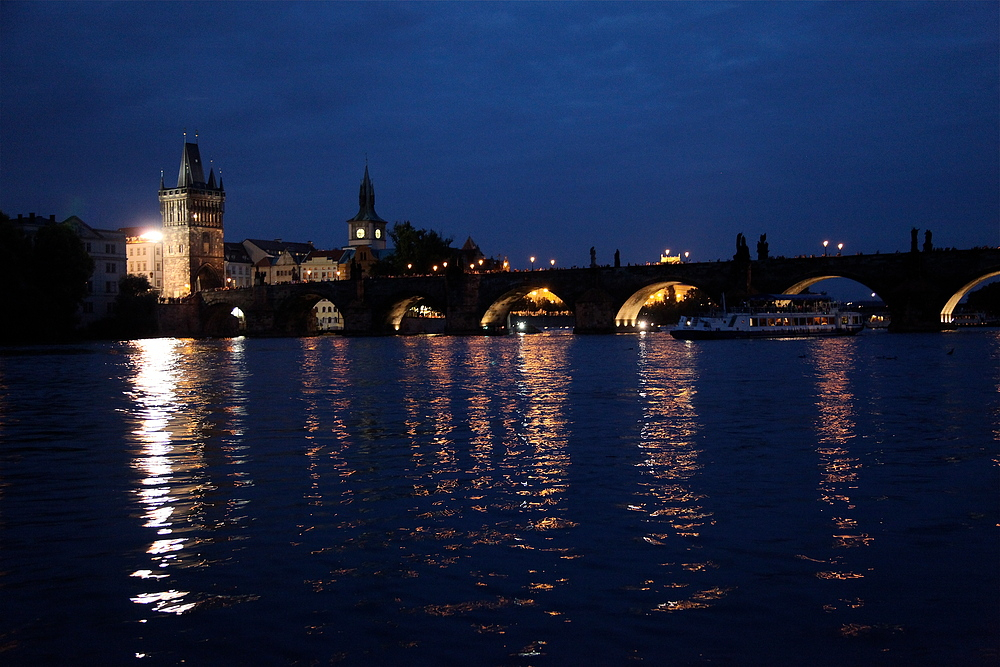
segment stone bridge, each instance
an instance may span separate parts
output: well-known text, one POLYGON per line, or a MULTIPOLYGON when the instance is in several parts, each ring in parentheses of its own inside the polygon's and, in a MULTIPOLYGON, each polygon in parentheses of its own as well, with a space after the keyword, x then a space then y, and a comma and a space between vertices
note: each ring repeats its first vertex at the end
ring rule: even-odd
POLYGON ((857 281, 879 295, 890 311, 892 331, 936 331, 946 326, 958 301, 979 283, 1000 273, 1000 249, 983 248, 967 250, 937 250, 905 253, 728 261, 487 273, 464 273, 452 267, 447 275, 364 279, 329 282, 310 282, 207 291, 196 294, 182 307, 185 314, 165 318, 164 332, 179 335, 230 335, 238 332, 239 321, 230 313, 238 307, 245 316, 245 333, 252 336, 305 336, 316 331, 311 309, 321 298, 333 302, 344 318, 344 335, 382 335, 396 332, 408 307, 421 302, 445 315, 445 332, 455 334, 504 333, 511 305, 534 289, 546 288, 563 300, 574 313, 576 333, 610 333, 634 330, 639 312, 648 297, 667 286, 684 285, 697 287, 720 304, 724 295, 731 307, 750 294, 799 293, 815 283, 828 278, 845 278, 857 281))

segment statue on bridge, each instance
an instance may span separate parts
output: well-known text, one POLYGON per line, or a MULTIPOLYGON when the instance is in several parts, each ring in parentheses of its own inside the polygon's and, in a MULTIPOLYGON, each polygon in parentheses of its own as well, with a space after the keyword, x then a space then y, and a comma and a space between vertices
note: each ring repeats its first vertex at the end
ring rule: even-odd
POLYGON ((920 231, 916 228, 911 228, 911 245, 910 252, 914 253, 918 252, 918 233, 920 231))
POLYGON ((929 230, 925 230, 925 238, 923 246, 923 252, 929 252, 933 250, 932 239, 932 232, 929 230))
POLYGON ((596 254, 595 247, 592 246, 590 249, 590 268, 597 268, 596 258, 596 254))
POLYGON ((736 253, 733 260, 749 262, 750 260, 750 251, 744 234, 738 232, 737 236, 736 249, 737 247, 736 253))
POLYGON ((768 244, 766 240, 766 234, 761 234, 761 235, 757 244, 757 257, 759 261, 767 260, 769 256, 769 248, 768 244))
POLYGON ((620 263, 620 252, 617 248, 614 254, 614 264, 615 268, 619 268, 621 264, 620 263))

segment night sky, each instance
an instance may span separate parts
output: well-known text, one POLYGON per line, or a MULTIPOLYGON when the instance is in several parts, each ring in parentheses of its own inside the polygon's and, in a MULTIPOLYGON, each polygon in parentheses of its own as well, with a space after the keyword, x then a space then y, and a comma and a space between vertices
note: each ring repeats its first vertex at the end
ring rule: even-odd
POLYGON ((662 250, 690 251, 692 261, 731 257, 740 231, 754 244, 766 232, 772 255, 822 254, 822 240, 845 244, 844 253, 907 250, 911 227, 933 230, 935 246, 966 248, 1000 243, 1000 22, 997 2, 583 3, 18 3, 0 3, 0 208, 8 214, 77 215, 98 229, 159 223, 157 193, 162 169, 168 186, 175 184, 185 128, 225 180, 227 241, 261 237, 313 242, 321 249, 344 246, 367 158, 381 217, 441 231, 460 245, 470 234, 488 256, 508 256, 515 268, 526 268, 529 255, 564 266, 588 264, 591 245, 603 264, 620 248, 623 264, 657 261, 662 250))

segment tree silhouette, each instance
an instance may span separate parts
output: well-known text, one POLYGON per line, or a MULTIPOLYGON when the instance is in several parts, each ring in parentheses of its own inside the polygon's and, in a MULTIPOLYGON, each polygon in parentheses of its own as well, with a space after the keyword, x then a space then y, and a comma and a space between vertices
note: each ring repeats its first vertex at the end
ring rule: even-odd
POLYGON ((94 264, 76 232, 69 225, 51 223, 41 226, 31 238, 0 211, 0 259, 3 287, 0 291, 0 311, 5 313, 7 324, 0 328, 0 343, 47 342, 68 339, 74 335, 77 318, 76 313, 87 293, 87 282, 93 272, 94 264))

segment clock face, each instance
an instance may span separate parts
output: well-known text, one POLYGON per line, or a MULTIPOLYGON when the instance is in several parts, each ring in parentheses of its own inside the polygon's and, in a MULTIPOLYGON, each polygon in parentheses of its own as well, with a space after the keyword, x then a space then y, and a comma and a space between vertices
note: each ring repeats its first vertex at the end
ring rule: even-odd
POLYGON ((380 229, 376 229, 375 232, 375 237, 376 239, 380 239, 381 237, 381 231, 380 229))
POLYGON ((358 228, 356 231, 356 237, 360 239, 365 237, 365 232, 364 228, 358 228))

